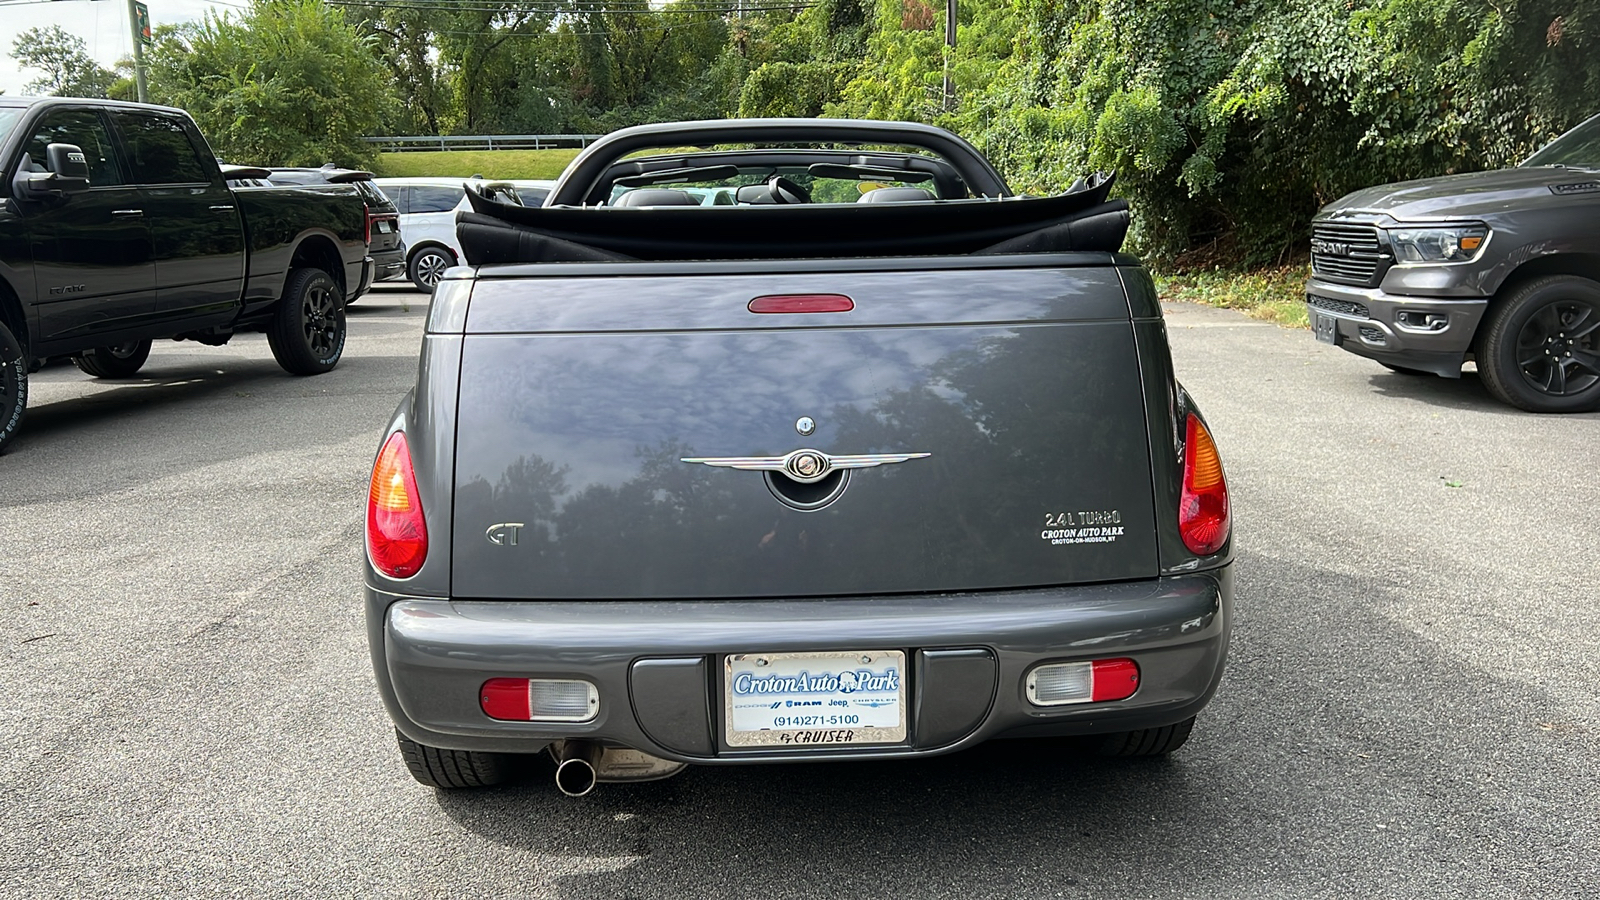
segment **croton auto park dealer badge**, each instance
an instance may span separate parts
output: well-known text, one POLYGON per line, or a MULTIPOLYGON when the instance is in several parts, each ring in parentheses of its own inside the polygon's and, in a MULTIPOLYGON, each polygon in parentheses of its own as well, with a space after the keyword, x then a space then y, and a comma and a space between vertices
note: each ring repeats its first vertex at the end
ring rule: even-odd
POLYGON ((840 744, 872 744, 904 742, 906 735, 906 695, 904 681, 905 652, 899 650, 737 654, 724 658, 725 738, 730 747, 798 747, 840 744))

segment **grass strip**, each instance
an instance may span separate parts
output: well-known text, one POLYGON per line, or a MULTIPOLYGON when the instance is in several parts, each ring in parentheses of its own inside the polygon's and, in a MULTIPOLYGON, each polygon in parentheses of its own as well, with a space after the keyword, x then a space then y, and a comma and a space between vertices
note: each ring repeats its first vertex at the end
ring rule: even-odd
POLYGON ((576 149, 552 149, 548 150, 420 151, 380 153, 376 174, 388 177, 434 177, 467 178, 477 174, 489 179, 555 179, 580 151, 576 149))
POLYGON ((1154 274, 1159 296, 1164 300, 1200 303, 1221 308, 1239 310, 1252 317, 1288 327, 1309 327, 1305 303, 1305 284, 1310 275, 1309 263, 1242 272, 1216 271, 1190 271, 1174 274, 1154 274))

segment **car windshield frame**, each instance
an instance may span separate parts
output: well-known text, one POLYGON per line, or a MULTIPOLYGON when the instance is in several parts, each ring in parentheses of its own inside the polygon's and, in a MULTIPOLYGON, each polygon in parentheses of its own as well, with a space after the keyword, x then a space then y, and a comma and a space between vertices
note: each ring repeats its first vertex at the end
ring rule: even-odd
POLYGON ((1554 139, 1522 163, 1520 167, 1557 166, 1591 169, 1600 169, 1600 115, 1596 115, 1554 139))

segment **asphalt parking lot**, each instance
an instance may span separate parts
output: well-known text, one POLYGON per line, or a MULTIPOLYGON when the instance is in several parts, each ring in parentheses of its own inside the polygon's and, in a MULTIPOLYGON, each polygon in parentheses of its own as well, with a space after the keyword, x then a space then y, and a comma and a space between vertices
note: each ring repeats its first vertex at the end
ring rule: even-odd
POLYGON ((691 770, 665 783, 601 787, 587 799, 565 799, 544 781, 492 792, 439 794, 406 775, 371 682, 359 606, 362 513, 367 474, 381 429, 414 374, 425 296, 383 288, 350 310, 350 344, 338 370, 315 379, 284 376, 259 335, 219 348, 159 343, 139 380, 96 383, 67 365, 37 373, 27 423, 0 466, 0 896, 404 896, 625 898, 1008 897, 1590 897, 1600 891, 1600 631, 1594 561, 1600 541, 1600 416, 1536 417, 1497 404, 1471 374, 1459 382, 1397 375, 1294 332, 1207 307, 1167 308, 1178 371, 1207 414, 1225 458, 1236 512, 1237 624, 1227 679, 1184 751, 1159 763, 1099 761, 1051 744, 1005 743, 925 762, 691 770))

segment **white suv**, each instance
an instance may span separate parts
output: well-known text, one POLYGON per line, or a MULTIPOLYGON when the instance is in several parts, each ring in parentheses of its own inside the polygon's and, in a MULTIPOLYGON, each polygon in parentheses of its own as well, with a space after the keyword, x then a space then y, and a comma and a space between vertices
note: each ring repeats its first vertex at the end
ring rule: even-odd
POLYGON ((456 213, 471 208, 466 197, 466 184, 489 189, 500 199, 534 206, 541 202, 554 182, 540 181, 492 182, 475 176, 470 178, 376 178, 371 181, 395 203, 399 213, 402 234, 408 246, 407 264, 404 273, 418 289, 430 293, 446 270, 461 261, 461 251, 456 236, 456 213))

